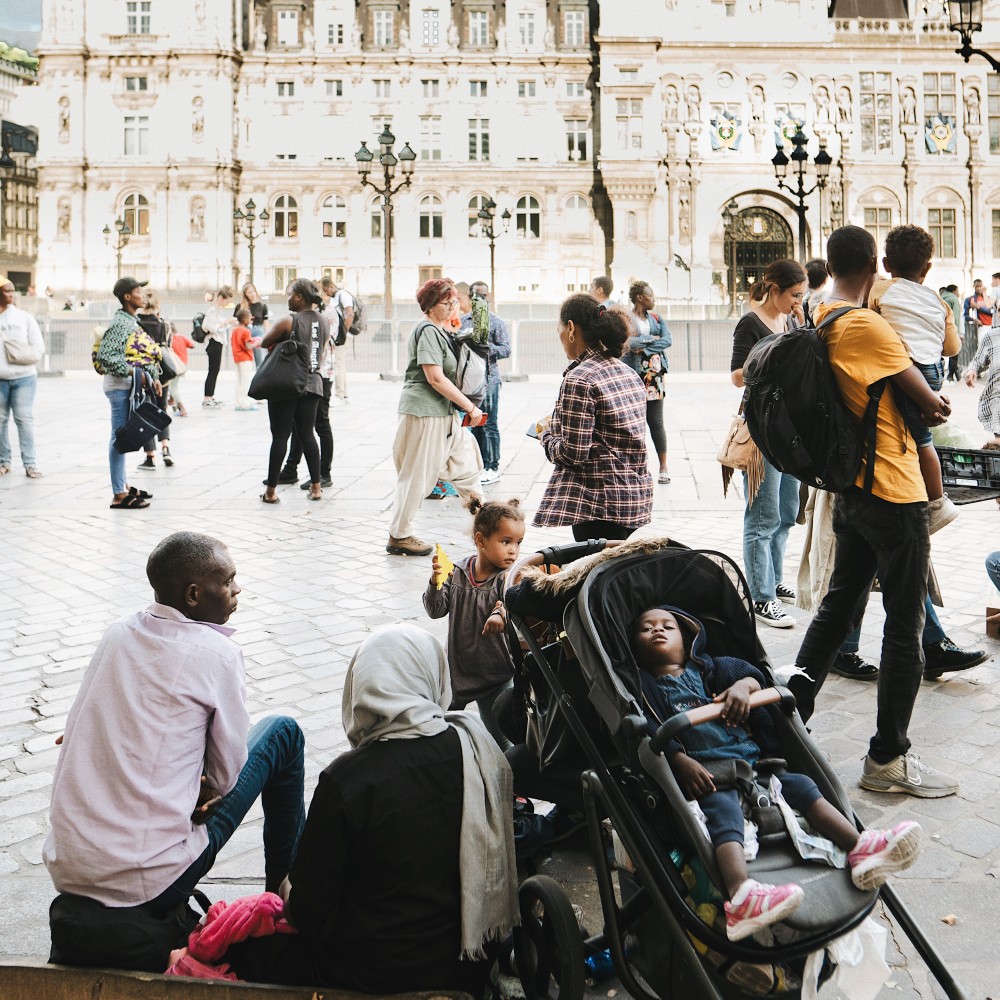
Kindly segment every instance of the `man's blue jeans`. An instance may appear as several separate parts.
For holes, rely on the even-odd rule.
[[[989,577],[995,588],[1000,589],[1000,551],[994,551],[986,558],[986,569]]]
[[[12,379],[0,379],[0,465],[11,465],[12,454],[8,425],[11,414],[17,429],[20,452],[25,469],[36,465],[36,459],[33,426],[33,405],[37,384],[37,375],[30,375],[22,378]]]
[[[947,637],[929,595],[925,602],[925,622],[922,635],[921,643],[923,647],[934,645]],[[861,628],[859,625],[844,641],[840,648],[841,653],[857,653],[860,645]]]
[[[205,825],[210,842],[197,860],[167,889],[149,904],[152,910],[165,912],[186,901],[200,880],[209,872],[222,848],[232,836],[258,797],[262,800],[264,823],[265,882],[273,891],[292,866],[305,820],[304,795],[304,737],[297,723],[289,717],[268,717],[257,723],[248,736],[248,758],[233,789],[222,798],[211,811]]]
[[[799,503],[799,482],[791,476],[780,472],[765,461],[765,474],[759,490],[752,504],[745,508],[743,533],[743,551],[745,572],[753,600],[766,602],[776,599],[775,586],[782,581],[783,562],[788,533],[796,519]],[[746,493],[747,478],[744,472],[744,489]]]
[[[113,494],[124,494],[127,490],[126,471],[125,473],[126,456],[114,449],[115,431],[128,421],[130,410],[130,390],[126,389],[105,390],[105,394],[109,401],[111,412],[111,434],[109,444],[109,463]]]
[[[832,521],[836,538],[834,569],[829,588],[807,632],[795,662],[812,680],[795,675],[788,681],[804,722],[811,717],[816,697],[846,636],[861,624],[875,576],[879,578],[886,615],[878,680],[876,731],[869,744],[868,754],[875,762],[885,764],[910,750],[907,730],[925,666],[922,647],[930,547],[926,502],[895,504],[855,490],[836,496]]]
[[[487,422],[484,426],[471,428],[480,448],[484,469],[489,470],[498,470],[500,458],[500,437],[498,428],[497,417],[499,398],[501,384],[498,380],[487,392],[480,407],[488,416]]]

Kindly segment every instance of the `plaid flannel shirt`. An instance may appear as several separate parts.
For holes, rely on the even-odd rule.
[[[646,392],[641,378],[620,360],[607,358],[589,348],[566,369],[550,426],[541,439],[546,456],[555,466],[533,523],[537,526],[561,526],[596,520],[608,520],[634,529],[650,522],[654,489],[647,462],[646,433]]]

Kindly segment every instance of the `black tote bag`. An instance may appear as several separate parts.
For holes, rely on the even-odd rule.
[[[248,395],[255,400],[280,400],[300,397],[305,394],[309,367],[305,357],[307,348],[291,338],[280,342],[272,348],[254,375],[248,390]]]
[[[133,387],[130,403],[131,408],[127,422],[115,430],[114,449],[123,454],[140,450],[146,441],[153,439],[171,423],[171,417],[154,403],[144,398],[142,383],[143,374],[140,368],[134,368],[133,373]]]

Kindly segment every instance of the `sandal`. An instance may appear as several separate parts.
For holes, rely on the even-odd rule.
[[[34,479],[43,478],[43,473],[35,466],[30,466],[25,469],[26,477]]]
[[[322,494],[322,489],[320,489],[319,493],[314,493],[310,490],[309,500],[314,501],[319,501],[323,499]]]
[[[6,464],[0,464],[0,476],[10,473],[11,469],[10,465]]]
[[[280,503],[280,497],[276,496],[270,498],[265,494],[261,494],[260,498],[264,503],[273,504]]]
[[[153,495],[146,491],[138,489],[134,487],[129,487],[129,495],[144,500],[149,500],[153,499]]]
[[[150,506],[148,500],[141,497],[139,495],[131,493],[118,502],[114,502],[109,505],[111,509],[144,509]]]
[[[671,478],[668,473],[664,472],[660,472],[657,479],[658,484],[668,484],[671,482]]]

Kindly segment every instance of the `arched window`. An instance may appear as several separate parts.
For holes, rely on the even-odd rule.
[[[485,206],[489,199],[488,196],[479,194],[472,197],[468,204],[468,236],[475,238],[482,236],[481,221],[478,216],[478,212]]]
[[[630,211],[626,215],[626,238],[631,239],[636,239],[638,235],[638,220],[637,213]]]
[[[443,234],[443,205],[440,199],[435,195],[426,195],[421,200],[419,206],[419,234],[421,238],[441,238]]]
[[[516,232],[519,237],[531,239],[536,239],[540,237],[540,204],[534,196],[526,195],[519,199],[516,206],[515,219]]]
[[[275,201],[272,215],[274,222],[274,236],[278,238],[294,238],[298,236],[298,212],[296,199],[290,195],[279,195]]]
[[[577,235],[586,234],[590,231],[591,217],[590,206],[588,200],[582,194],[576,193],[570,195],[563,204],[563,222],[566,232]]]
[[[132,193],[125,198],[123,204],[123,219],[133,235],[138,236],[149,236],[149,203],[144,195],[137,193]]]
[[[327,238],[345,238],[347,234],[347,212],[345,200],[340,195],[330,195],[322,201],[321,213],[322,237]]]

